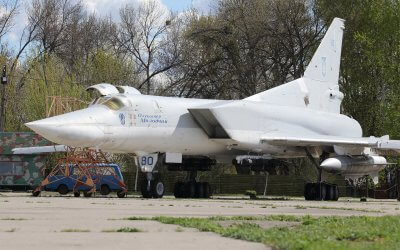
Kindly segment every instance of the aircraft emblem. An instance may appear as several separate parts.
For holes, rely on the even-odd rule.
[[[125,125],[125,115],[122,113],[119,114],[120,121],[122,125]]]

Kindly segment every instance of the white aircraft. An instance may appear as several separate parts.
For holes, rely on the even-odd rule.
[[[206,171],[217,162],[234,163],[238,169],[268,169],[272,162],[281,159],[308,157],[313,160],[319,169],[342,174],[347,178],[357,178],[369,174],[376,180],[379,171],[387,165],[387,160],[376,152],[393,151],[400,152],[400,141],[389,140],[388,135],[380,138],[370,137],[362,137],[362,129],[357,121],[340,113],[340,108],[344,95],[340,92],[338,84],[344,21],[336,17],[332,23],[306,70],[303,77],[277,87],[244,99],[227,101],[217,100],[191,99],[142,95],[137,89],[126,86],[115,87],[109,84],[98,84],[87,88],[99,93],[101,97],[95,100],[88,108],[25,124],[30,128],[47,139],[58,144],[76,147],[87,147],[115,153],[135,153],[142,172],[146,173],[147,181],[142,187],[142,196],[160,198],[164,193],[164,183],[154,174],[157,162],[171,170],[188,171],[188,181],[176,183],[174,192],[177,197],[208,197],[210,193],[209,183],[196,182],[196,171]],[[320,182],[307,184],[305,190],[305,198],[309,200],[338,200],[338,190],[336,185],[325,183],[320,178]],[[23,153],[24,149],[16,149],[14,153]]]

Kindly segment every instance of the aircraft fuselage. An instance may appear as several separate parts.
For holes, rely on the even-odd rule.
[[[54,142],[75,147],[88,147],[97,148],[110,152],[133,153],[140,154],[158,152],[182,153],[184,155],[203,155],[219,157],[224,156],[232,156],[245,153],[253,153],[272,156],[276,158],[305,157],[304,150],[294,147],[273,146],[260,141],[261,136],[268,133],[282,133],[294,131],[298,134],[305,135],[317,134],[342,136],[361,137],[362,132],[359,124],[355,120],[343,115],[304,108],[297,108],[243,100],[231,101],[192,99],[139,95],[129,95],[117,94],[109,96],[118,100],[124,105],[115,106],[104,103],[94,104],[85,109],[35,122],[29,126]],[[208,105],[214,106],[213,113],[225,130],[229,138],[210,138],[188,110]]]

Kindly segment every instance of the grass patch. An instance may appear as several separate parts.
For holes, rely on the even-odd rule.
[[[354,211],[363,212],[367,212],[382,213],[382,211],[378,210],[368,209],[356,208],[342,207],[324,206],[300,206],[298,205],[294,207],[297,209],[304,209],[308,208],[321,209],[338,210]]]
[[[400,216],[394,216],[372,217],[363,216],[341,217],[324,217],[316,218],[308,216],[301,217],[285,216],[245,217],[241,216],[237,217],[186,218],[154,217],[153,219],[162,223],[169,224],[174,224],[185,227],[195,228],[201,231],[213,232],[226,237],[256,242],[260,242],[278,249],[397,249],[400,244]],[[297,221],[302,223],[298,226],[277,228],[264,229],[256,224],[252,223],[252,220],[291,221]],[[245,220],[246,222],[232,225],[224,228],[217,223],[216,220]]]
[[[133,216],[131,217],[123,218],[123,220],[128,220],[139,221],[152,220],[152,218],[146,217],[139,217]]]
[[[6,218],[0,218],[0,220],[9,221],[21,221],[26,220],[28,219],[22,218],[12,218],[8,217]]]
[[[184,232],[183,228],[179,227],[178,226],[175,230],[175,232]]]
[[[123,227],[123,228],[107,230],[103,230],[102,232],[110,233],[115,232],[130,233],[143,232],[143,231],[137,228],[127,227]]]
[[[73,232],[71,233],[78,232],[90,232],[90,230],[84,229],[64,229],[59,232]]]

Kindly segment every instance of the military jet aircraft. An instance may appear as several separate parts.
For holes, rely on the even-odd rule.
[[[313,160],[320,170],[342,174],[347,178],[356,178],[370,174],[376,181],[378,172],[388,164],[386,160],[381,154],[388,151],[400,152],[400,141],[389,140],[388,135],[380,138],[370,137],[362,137],[362,128],[356,120],[340,113],[340,107],[344,96],[338,85],[344,21],[335,17],[307,68],[303,77],[241,100],[216,100],[192,99],[143,95],[136,88],[125,86],[114,87],[110,84],[98,84],[87,88],[101,95],[89,107],[73,112],[25,124],[34,131],[57,144],[78,147],[87,147],[115,153],[135,153],[142,172],[146,173],[147,180],[142,186],[143,197],[161,198],[164,193],[164,183],[155,175],[157,162],[171,170],[188,171],[187,181],[176,183],[174,192],[176,197],[208,197],[210,193],[210,184],[196,181],[196,171],[208,171],[216,162],[229,163],[233,162],[238,169],[258,169],[267,170],[273,163],[282,159],[307,157]],[[305,188],[305,198],[309,200],[338,200],[338,189],[336,185],[325,183],[321,178],[318,183],[308,183]]]

